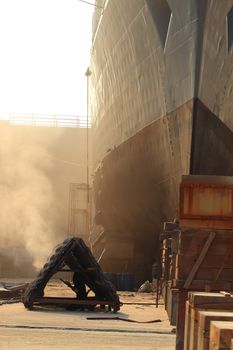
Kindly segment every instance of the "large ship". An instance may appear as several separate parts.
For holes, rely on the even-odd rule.
[[[164,221],[177,217],[177,210],[179,195],[179,185],[182,174],[223,175],[233,176],[233,0],[98,0],[93,20],[93,43],[90,70],[90,100],[93,129],[93,138],[94,180],[93,187],[96,210],[96,222],[103,227],[103,231],[93,243],[96,254],[102,253],[102,267],[109,272],[133,272],[138,282],[150,277],[152,264],[156,257],[158,246],[158,237]]]

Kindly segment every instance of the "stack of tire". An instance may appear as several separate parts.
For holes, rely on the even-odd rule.
[[[71,271],[77,271],[82,274],[82,278],[87,286],[95,293],[96,299],[101,300],[114,301],[116,306],[116,311],[120,310],[120,303],[119,298],[113,285],[105,278],[104,273],[89,249],[86,245],[83,240],[77,237],[71,237],[64,240],[64,242],[56,247],[54,252],[42,269],[34,281],[29,284],[22,299],[25,307],[32,310],[34,300],[43,297],[44,293],[44,289],[51,277],[65,266],[65,265],[69,267]]]

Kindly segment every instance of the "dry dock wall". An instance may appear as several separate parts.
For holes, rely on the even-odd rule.
[[[1,157],[0,166],[0,187],[1,205],[0,224],[1,228],[0,237],[0,276],[7,273],[6,265],[12,273],[16,272],[21,275],[31,273],[34,260],[31,256],[38,256],[36,263],[38,266],[47,257],[54,245],[60,242],[68,234],[68,211],[70,183],[86,183],[86,129],[78,128],[64,128],[21,126],[14,126],[3,120],[0,124],[0,153]],[[7,255],[7,262],[2,267],[1,260],[1,255]]]

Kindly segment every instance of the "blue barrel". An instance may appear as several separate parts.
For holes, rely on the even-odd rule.
[[[117,274],[116,278],[117,280],[117,290],[122,291],[133,291],[134,289],[134,278],[133,274],[127,273],[123,273],[125,274]]]
[[[113,284],[113,285],[117,290],[117,278],[116,274],[112,273],[104,272],[104,277]]]

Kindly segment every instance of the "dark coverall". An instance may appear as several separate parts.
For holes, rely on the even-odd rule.
[[[76,294],[78,300],[86,300],[87,296],[86,288],[84,280],[84,277],[81,272],[74,272],[73,277],[73,284]],[[83,311],[86,307],[86,305],[76,305],[70,304],[72,305],[68,305],[66,309],[72,311],[79,309],[81,311]]]
[[[74,287],[77,292],[77,299],[81,300],[85,300],[87,296],[86,288],[84,280],[84,277],[81,272],[74,272],[73,279],[73,283]]]

